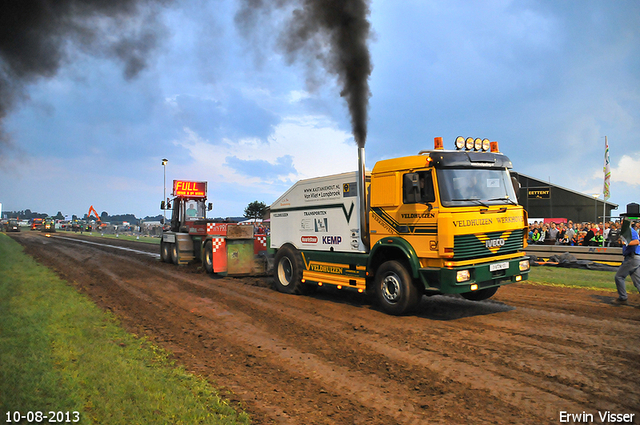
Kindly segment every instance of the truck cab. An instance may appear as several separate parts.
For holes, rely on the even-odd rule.
[[[404,265],[411,276],[426,293],[457,293],[468,299],[479,300],[491,297],[502,284],[527,279],[529,264],[522,249],[526,246],[526,212],[517,202],[516,192],[509,171],[513,167],[507,156],[497,152],[497,146],[494,152],[473,149],[449,151],[438,149],[423,151],[414,156],[379,161],[372,170],[370,191],[371,201],[369,210],[371,254],[369,266],[375,275],[378,265],[392,258]],[[398,283],[392,277],[387,284],[381,283],[383,296],[392,303],[398,291]]]

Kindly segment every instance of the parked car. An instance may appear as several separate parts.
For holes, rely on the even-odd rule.
[[[5,227],[7,232],[20,232],[20,227],[17,219],[9,219],[6,224]]]

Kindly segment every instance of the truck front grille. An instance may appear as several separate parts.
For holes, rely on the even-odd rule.
[[[505,231],[491,232],[484,234],[458,235],[454,237],[454,260],[465,260],[514,253],[523,248],[524,229],[518,229],[510,231]]]

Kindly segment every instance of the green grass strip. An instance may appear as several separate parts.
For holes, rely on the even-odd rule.
[[[222,399],[206,380],[188,373],[170,361],[167,353],[147,340],[130,334],[122,329],[113,315],[102,311],[86,297],[23,252],[22,247],[4,234],[0,234],[0,421],[6,424],[7,412],[21,411],[23,415],[30,411],[80,412],[80,424],[249,424],[250,420],[245,412],[238,413]]]
[[[605,271],[544,266],[531,267],[529,278],[525,283],[537,284],[549,286],[588,289],[597,290],[616,291],[614,279],[616,272],[612,271]],[[628,293],[637,292],[633,285],[630,277],[627,277],[625,282]]]

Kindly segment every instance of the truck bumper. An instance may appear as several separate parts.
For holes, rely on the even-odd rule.
[[[419,271],[421,281],[424,285],[426,290],[450,294],[471,292],[477,290],[496,286],[500,286],[511,283],[528,280],[529,269],[528,264],[528,257],[518,257],[513,259],[480,264],[436,269],[428,268],[421,268]],[[527,266],[524,270],[520,265],[526,261]],[[464,280],[468,272],[468,280]]]

